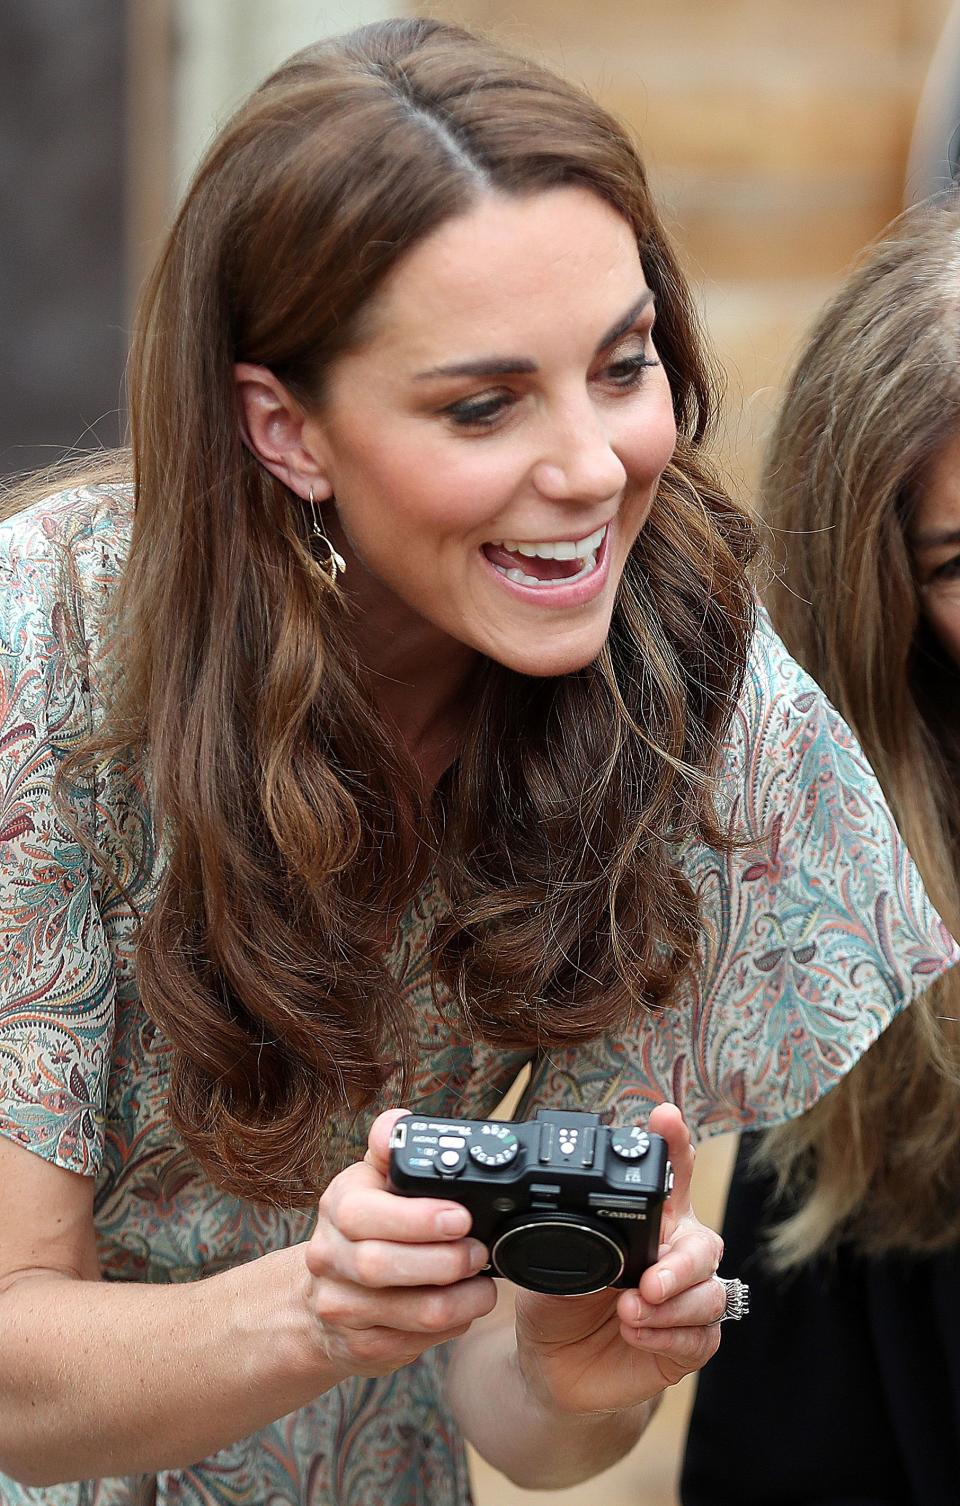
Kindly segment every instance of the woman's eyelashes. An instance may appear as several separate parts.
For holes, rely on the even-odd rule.
[[[521,399],[522,393],[508,390],[480,394],[456,401],[439,411],[458,428],[481,430],[493,428]],[[644,347],[618,354],[604,365],[593,380],[604,383],[621,392],[635,389],[640,385],[647,370],[662,364]]]
[[[941,583],[956,582],[960,576],[960,553],[943,562],[930,572],[923,584],[927,586],[933,586]]]
[[[649,357],[645,351],[622,357],[608,366],[606,372],[610,380],[618,387],[631,387],[637,385],[646,369],[659,366],[659,360]]]
[[[511,393],[498,393],[496,394],[485,394],[479,397],[461,400],[444,408],[441,412],[458,427],[471,428],[491,427],[504,412],[515,404],[517,396]]]

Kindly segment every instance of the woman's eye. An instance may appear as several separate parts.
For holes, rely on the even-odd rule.
[[[659,361],[650,357],[643,351],[638,351],[632,354],[623,356],[608,365],[605,369],[605,375],[615,386],[627,388],[634,386],[641,381],[646,370],[660,365]]]
[[[490,427],[512,404],[513,399],[504,394],[492,394],[483,397],[459,400],[441,411],[457,426],[467,428],[472,427],[477,428]]]
[[[960,577],[960,555],[956,555],[938,566],[933,572],[927,581],[927,585],[935,585],[941,583],[956,582]]]

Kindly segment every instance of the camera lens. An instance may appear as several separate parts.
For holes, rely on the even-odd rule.
[[[491,1262],[496,1272],[524,1288],[554,1295],[578,1295],[599,1291],[613,1284],[620,1277],[625,1265],[625,1248],[615,1231],[601,1228],[590,1220],[578,1215],[545,1212],[525,1214],[501,1227],[491,1249]]]

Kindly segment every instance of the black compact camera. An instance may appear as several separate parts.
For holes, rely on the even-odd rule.
[[[402,1195],[438,1197],[463,1204],[473,1216],[472,1234],[488,1248],[492,1272],[530,1290],[568,1296],[636,1285],[645,1269],[657,1260],[662,1206],[674,1183],[665,1140],[638,1127],[607,1127],[596,1113],[539,1110],[534,1121],[518,1123],[435,1119],[414,1115],[399,1120],[391,1135],[388,1181],[392,1190]]]

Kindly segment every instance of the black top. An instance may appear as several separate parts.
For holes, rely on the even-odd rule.
[[[845,1247],[788,1278],[770,1273],[759,1252],[761,1230],[772,1215],[771,1185],[748,1173],[745,1164],[753,1137],[743,1137],[725,1216],[723,1271],[750,1282],[751,1314],[739,1323],[724,1323],[722,1347],[700,1376],[681,1482],[682,1506],[957,1506],[960,1501],[960,1249],[930,1258],[863,1259]]]

